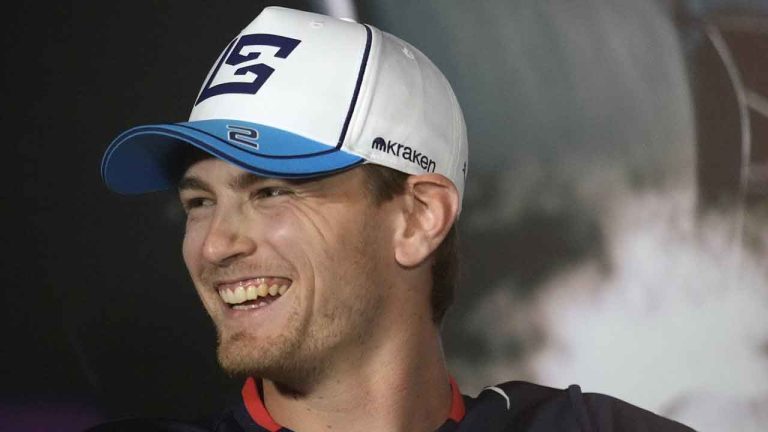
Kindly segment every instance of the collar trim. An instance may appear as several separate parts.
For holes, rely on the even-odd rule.
[[[258,425],[270,432],[279,432],[283,427],[277,423],[270,415],[261,399],[259,392],[259,383],[253,377],[249,377],[244,384],[241,392],[245,407],[251,418]],[[457,423],[461,422],[465,415],[466,410],[463,398],[458,385],[452,376],[449,377],[452,395],[451,405],[448,418]]]
[[[451,408],[450,409],[448,418],[453,421],[457,423],[461,422],[463,420],[466,411],[463,397],[461,393],[458,385],[453,377],[449,375],[449,378],[452,394]]]
[[[245,406],[252,420],[257,424],[270,432],[278,432],[282,428],[271,416],[267,410],[259,394],[258,385],[253,377],[249,377],[245,382],[241,392]]]

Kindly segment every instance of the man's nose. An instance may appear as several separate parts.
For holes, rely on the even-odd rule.
[[[249,235],[246,222],[240,214],[230,211],[231,212],[220,211],[214,217],[210,225],[202,246],[202,253],[204,258],[213,264],[221,266],[226,266],[240,258],[248,256],[254,253],[256,249],[256,241]]]

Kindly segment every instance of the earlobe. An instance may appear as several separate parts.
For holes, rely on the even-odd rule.
[[[456,220],[458,209],[458,191],[451,181],[439,174],[410,175],[407,183],[404,210],[403,224],[397,235],[395,243],[395,259],[402,266],[411,268],[421,265],[441,243]]]

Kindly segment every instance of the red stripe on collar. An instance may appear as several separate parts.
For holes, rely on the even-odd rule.
[[[260,396],[257,382],[253,377],[249,377],[246,381],[241,392],[245,406],[253,421],[263,428],[271,432],[279,432],[283,427],[277,423],[271,416],[267,410]],[[457,423],[461,422],[465,415],[465,406],[463,398],[458,385],[452,376],[449,376],[452,396],[450,409],[448,419],[452,420]]]
[[[246,381],[241,392],[245,406],[253,421],[263,428],[271,432],[276,432],[283,428],[276,422],[274,420],[268,412],[260,396],[256,381],[253,377],[249,377]]]
[[[452,395],[451,407],[449,413],[449,419],[457,423],[461,422],[465,415],[465,406],[463,398],[458,385],[452,376],[449,375],[449,379],[451,387]]]

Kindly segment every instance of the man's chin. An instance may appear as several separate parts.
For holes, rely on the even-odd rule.
[[[221,367],[227,374],[234,377],[263,376],[264,371],[270,362],[268,358],[270,349],[259,349],[258,342],[254,337],[239,331],[238,333],[224,336],[220,335],[217,351],[218,360]]]
[[[257,377],[293,388],[300,388],[317,377],[319,370],[318,365],[310,361],[300,361],[293,348],[286,340],[276,343],[269,344],[258,340],[252,335],[240,332],[223,337],[221,335],[217,351],[219,364],[224,371],[233,378]]]

